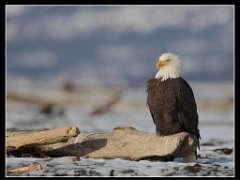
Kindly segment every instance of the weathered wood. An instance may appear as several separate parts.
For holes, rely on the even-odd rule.
[[[31,164],[19,167],[11,168],[7,168],[7,173],[14,173],[18,174],[26,172],[35,171],[42,170],[42,165],[38,163],[33,163],[35,164]]]
[[[69,138],[68,141],[64,142],[56,141],[56,143],[50,143],[52,144],[45,143],[41,144],[37,144],[41,151],[46,152],[48,156],[56,157],[63,156],[75,156],[95,158],[103,158],[108,159],[121,158],[131,160],[151,159],[151,157],[162,157],[159,159],[166,157],[183,157],[187,162],[193,161],[191,157],[196,150],[197,146],[195,137],[189,133],[183,132],[174,135],[166,136],[159,136],[154,133],[141,132],[133,128],[114,128],[111,133],[81,133],[77,136]]]
[[[13,151],[23,147],[35,147],[46,144],[50,144],[64,141],[68,141],[69,138],[77,136],[80,133],[79,130],[76,126],[70,126],[68,127],[60,128],[48,130],[44,130],[37,132],[27,132],[27,131],[23,133],[19,132],[7,132],[7,152]]]
[[[140,132],[133,128],[114,128],[111,134],[92,134],[82,135],[82,141],[79,145],[77,149],[80,156],[84,156],[94,158],[107,158],[105,159],[121,158],[133,160],[137,160],[142,159],[147,157],[162,156],[160,157],[169,156],[175,156],[184,157],[189,155],[193,153],[196,149],[196,140],[194,136],[190,134],[184,132],[169,136],[159,136],[153,133]],[[94,148],[90,148],[92,143],[94,143]]]

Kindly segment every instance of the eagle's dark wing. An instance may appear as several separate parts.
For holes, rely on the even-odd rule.
[[[155,97],[155,90],[154,92],[155,88],[155,85],[154,85],[156,81],[154,78],[152,78],[148,80],[147,83],[147,89],[146,91],[148,95],[147,96],[147,105],[149,108],[154,124],[156,124],[156,120],[154,119],[154,115],[152,111],[151,112],[151,107],[153,107],[154,103],[155,103],[153,97]]]
[[[199,147],[199,139],[201,138],[200,135],[198,127],[199,121],[197,110],[197,108],[193,92],[191,88],[187,82],[184,79],[180,78],[179,79],[179,83],[178,102],[178,116],[179,122],[181,126],[183,131],[193,134],[196,137],[198,141],[198,149]]]
[[[151,116],[155,125],[156,125],[156,121],[155,121],[153,113],[150,108],[149,108]]]

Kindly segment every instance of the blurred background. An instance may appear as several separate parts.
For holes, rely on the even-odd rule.
[[[155,128],[146,104],[146,81],[156,74],[155,62],[162,53],[171,52],[179,56],[183,64],[182,77],[188,81],[192,87],[197,101],[200,120],[200,129],[202,133],[203,141],[225,137],[232,142],[233,138],[233,106],[234,98],[233,94],[234,54],[234,6],[209,5],[205,6],[196,5],[146,6],[51,6],[25,6],[7,5],[6,10],[7,84],[7,128],[27,129],[60,127],[64,125],[74,124],[84,131],[110,131],[117,126],[132,126],[143,131],[155,132]]]
[[[28,86],[38,83],[55,82],[57,78],[67,77],[80,85],[137,85],[142,86],[147,79],[156,73],[155,62],[162,53],[171,52],[179,55],[183,62],[183,75],[186,79],[196,81],[232,81],[233,77],[233,6],[227,6],[7,6],[7,57],[8,83],[9,87],[17,82],[23,82]]]

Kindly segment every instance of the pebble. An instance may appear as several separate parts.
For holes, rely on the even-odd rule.
[[[110,172],[110,176],[133,176],[138,174],[133,170],[131,169],[114,169],[116,170],[111,170]]]

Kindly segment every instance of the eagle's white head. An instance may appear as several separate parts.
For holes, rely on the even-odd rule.
[[[181,61],[178,57],[178,56],[171,53],[165,53],[161,55],[156,63],[156,66],[159,70],[157,74],[155,76],[156,79],[161,79],[161,81],[164,81],[170,78],[178,78],[180,75],[181,65]]]

